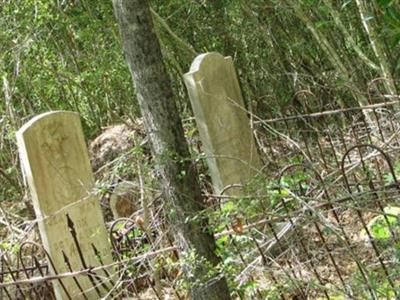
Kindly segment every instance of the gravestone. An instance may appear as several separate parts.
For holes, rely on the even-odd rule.
[[[224,57],[217,53],[207,53],[198,56],[191,65],[190,72],[184,75],[185,84],[188,90],[200,137],[203,145],[215,190],[220,193],[225,187],[236,184],[243,184],[250,180],[262,167],[261,161],[258,154],[247,114],[244,105],[240,87],[231,57]],[[240,190],[236,189],[228,189],[227,194],[238,194]]]
[[[35,117],[23,126],[17,133],[17,139],[23,172],[28,183],[43,245],[49,254],[55,267],[52,272],[61,273],[80,270],[112,263],[111,251],[98,197],[94,193],[94,179],[90,164],[78,113],[58,111],[46,113]],[[58,281],[53,281],[54,288],[57,299],[99,299],[106,294],[111,285],[107,280],[103,281],[113,270],[109,269],[87,276],[71,277],[62,279],[62,284]],[[84,296],[81,291],[86,291]]]

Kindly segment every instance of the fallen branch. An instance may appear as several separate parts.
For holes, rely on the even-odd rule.
[[[394,101],[374,104],[356,107],[340,109],[333,110],[314,113],[306,114],[302,114],[293,116],[283,117],[265,120],[259,120],[254,122],[255,124],[262,123],[273,123],[283,121],[294,120],[299,118],[303,118],[307,117],[308,118],[325,116],[330,115],[347,112],[364,110],[373,109],[399,104],[399,103],[398,99]],[[399,98],[399,95],[395,97]]]

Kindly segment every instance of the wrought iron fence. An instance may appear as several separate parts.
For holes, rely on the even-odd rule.
[[[266,157],[265,174],[256,179],[256,190],[249,188],[248,193],[240,197],[221,195],[207,195],[215,204],[208,209],[226,274],[236,297],[242,299],[397,299],[400,295],[400,185],[399,178],[400,164],[396,162],[400,156],[399,115],[390,109],[396,102],[372,104],[363,109],[335,110],[313,113],[306,107],[294,114],[268,120],[256,120],[258,142]],[[51,287],[53,280],[62,284],[62,277],[73,276],[78,287],[80,276],[89,276],[94,288],[107,288],[111,299],[142,298],[144,289],[150,289],[153,298],[163,299],[159,284],[170,291],[171,298],[185,299],[185,294],[178,288],[179,270],[163,267],[162,263],[167,256],[179,261],[176,248],[166,234],[161,236],[160,224],[153,224],[147,232],[134,219],[119,219],[110,225],[110,239],[115,260],[114,266],[87,267],[77,272],[58,274],[52,267],[51,259],[40,245],[30,242],[22,244],[16,254],[1,253],[0,276],[0,299],[53,299],[54,295]],[[258,180],[263,180],[265,188],[261,190]]]

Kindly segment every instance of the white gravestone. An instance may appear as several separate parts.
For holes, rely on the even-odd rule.
[[[98,197],[94,195],[94,179],[90,164],[79,117],[77,113],[59,111],[46,113],[35,117],[23,126],[17,133],[17,138],[22,166],[30,191],[43,245],[49,254],[54,264],[57,273],[61,273],[80,270],[101,265],[99,258],[95,255],[94,246],[97,250],[103,265],[112,263],[111,251]],[[79,276],[74,279],[70,277],[61,280],[70,297],[65,293],[64,289],[58,281],[53,281],[56,299],[98,299],[105,295],[111,286],[110,282],[103,279],[113,271],[109,269],[105,271],[99,271],[91,276]],[[68,258],[67,264],[64,257]],[[81,291],[86,291],[84,296]]]
[[[200,137],[203,145],[215,190],[220,193],[225,187],[236,184],[243,184],[250,180],[261,168],[262,164],[258,154],[247,114],[244,105],[240,87],[231,57],[224,57],[217,53],[207,53],[198,56],[191,65],[190,72],[184,75],[185,84],[188,90]],[[229,189],[227,194],[237,194],[239,190]]]

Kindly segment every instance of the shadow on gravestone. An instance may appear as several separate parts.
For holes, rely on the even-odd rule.
[[[94,179],[90,164],[78,113],[59,111],[41,114],[35,117],[23,126],[17,133],[17,139],[23,172],[28,183],[43,245],[49,254],[54,264],[55,270],[58,274],[112,263],[111,251],[98,197],[93,194],[94,186]],[[57,281],[53,281],[54,290],[57,299],[98,299],[105,295],[112,286],[107,277],[113,270],[109,269],[90,276],[80,276],[75,279],[70,277],[62,279],[63,286]],[[98,251],[97,256],[93,248]]]
[[[196,57],[191,66],[190,71],[183,76],[188,90],[197,125],[203,145],[215,191],[220,194],[226,187],[237,184],[244,184],[253,178],[263,166],[259,157],[247,114],[245,109],[239,84],[231,57],[224,57],[218,53],[205,53]],[[239,189],[228,189],[227,193],[233,195],[240,193]]]

